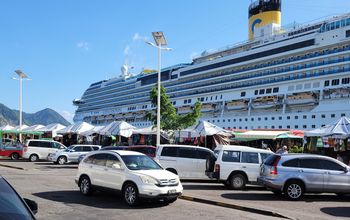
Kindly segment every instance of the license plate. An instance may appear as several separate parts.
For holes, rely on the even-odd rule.
[[[175,194],[176,192],[176,190],[174,189],[172,190],[168,190],[168,194]]]

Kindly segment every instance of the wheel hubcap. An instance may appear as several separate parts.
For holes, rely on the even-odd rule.
[[[128,204],[134,204],[134,203],[136,199],[136,192],[134,188],[135,187],[130,186],[126,188],[125,193],[125,198]]]
[[[87,194],[89,190],[89,181],[87,179],[83,179],[81,182],[80,188],[82,193],[85,194]]]
[[[64,164],[66,162],[65,158],[61,157],[59,160],[59,164]]]
[[[242,179],[238,177],[237,177],[233,179],[233,183],[234,187],[241,187],[243,183]]]
[[[288,187],[287,192],[288,190],[288,194],[290,197],[295,199],[300,197],[301,195],[302,190],[300,186],[297,184],[292,184]]]
[[[37,160],[37,156],[33,155],[31,158],[31,161],[36,161]]]

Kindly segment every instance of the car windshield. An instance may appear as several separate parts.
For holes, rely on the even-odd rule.
[[[121,156],[121,157],[123,160],[128,169],[133,170],[158,170],[162,169],[154,160],[149,157],[145,155],[123,155],[125,156]]]
[[[26,220],[33,219],[32,215],[29,212],[21,200],[17,195],[7,183],[5,180],[0,178],[0,219]]]

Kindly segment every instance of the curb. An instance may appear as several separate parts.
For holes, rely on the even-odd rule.
[[[12,166],[10,165],[0,164],[0,166],[9,168],[21,170],[26,170],[24,168],[20,167]]]
[[[276,212],[264,210],[253,208],[236,205],[228,203],[213,201],[214,200],[209,200],[187,196],[186,196],[183,195],[178,198],[185,200],[212,205],[228,208],[234,209],[247,212],[264,215],[273,217],[277,217],[287,219],[294,219],[283,215]]]

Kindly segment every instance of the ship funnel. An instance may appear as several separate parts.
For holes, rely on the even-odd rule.
[[[272,35],[280,31],[281,23],[281,0],[259,0],[252,3],[249,7],[249,40],[254,40],[254,38],[267,36]]]

